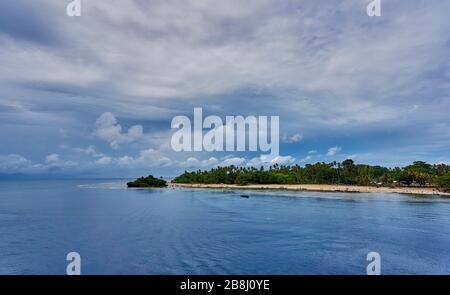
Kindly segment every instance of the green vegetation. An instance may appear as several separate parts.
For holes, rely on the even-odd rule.
[[[285,166],[276,164],[266,169],[262,167],[258,169],[253,167],[240,167],[232,166],[215,168],[208,171],[203,171],[185,172],[176,178],[171,182],[178,183],[225,184],[236,184],[240,185],[253,184],[329,184],[393,186],[436,186],[444,190],[450,190],[450,166],[443,164],[432,165],[421,161],[416,161],[411,165],[401,168],[388,168],[380,166],[373,166],[361,164],[355,164],[353,160],[349,159],[342,162],[308,164],[303,167],[298,165],[292,166]]]
[[[450,173],[447,173],[449,174],[437,178],[437,185],[442,191],[446,192],[450,192]]]
[[[151,175],[147,176],[149,177],[142,177],[132,182],[128,182],[127,185],[128,187],[137,188],[156,187],[165,187],[167,186],[167,182],[161,178],[161,179],[156,178]]]

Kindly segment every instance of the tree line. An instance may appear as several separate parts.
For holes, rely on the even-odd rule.
[[[166,187],[167,183],[164,179],[160,178],[156,178],[151,175],[150,175],[146,177],[141,177],[137,179],[134,181],[128,182],[127,185],[130,188],[138,188],[157,187]]]
[[[226,184],[236,184],[240,185],[253,184],[332,184],[355,185],[400,186],[431,186],[438,187],[444,191],[450,191],[450,166],[445,164],[435,164],[433,165],[423,161],[416,161],[412,164],[402,168],[398,167],[392,168],[362,164],[355,164],[353,160],[347,159],[341,163],[335,161],[330,163],[320,162],[313,164],[307,164],[303,167],[298,165],[289,166],[276,164],[266,168],[245,167],[233,166],[219,167],[206,171],[199,170],[190,172],[186,171],[171,181],[175,183]]]

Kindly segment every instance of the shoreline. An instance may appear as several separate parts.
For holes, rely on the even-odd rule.
[[[311,184],[251,184],[247,185],[225,184],[201,184],[179,183],[169,183],[168,186],[171,187],[203,188],[220,189],[258,189],[291,190],[303,191],[326,192],[336,192],[359,193],[388,193],[411,194],[416,195],[439,196],[445,196],[450,197],[450,193],[442,192],[436,188],[426,187],[381,187],[363,186],[341,185]]]

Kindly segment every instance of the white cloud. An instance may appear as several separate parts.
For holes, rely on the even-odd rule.
[[[132,165],[133,161],[134,163],[134,158],[129,156],[124,156],[118,159],[118,164],[122,166],[127,166]]]
[[[314,154],[318,153],[317,152],[316,150],[312,150],[308,151],[308,153],[309,155]]]
[[[270,162],[273,166],[273,164],[285,165],[289,165],[295,162],[296,159],[294,157],[290,156],[276,156],[275,158],[270,161]]]
[[[38,168],[43,171],[53,170],[58,169],[62,169],[71,168],[75,167],[79,165],[79,163],[69,160],[62,160],[59,154],[54,153],[49,155],[47,155],[45,160],[45,164],[35,164],[34,167],[35,169]]]
[[[181,163],[180,164],[181,167],[187,167],[192,168],[196,167],[207,168],[211,168],[215,166],[219,163],[219,160],[218,159],[214,157],[210,157],[209,159],[204,160],[200,160],[194,157],[189,157],[187,160]]]
[[[110,112],[106,112],[99,117],[95,123],[95,128],[94,133],[97,137],[106,141],[110,143],[111,148],[116,149],[118,148],[120,144],[126,143],[130,143],[140,139],[143,137],[143,127],[140,125],[136,125],[129,128],[127,133],[122,133],[122,127],[117,121],[114,115]]]
[[[140,152],[138,157],[127,156],[123,156],[119,158],[110,160],[110,164],[112,162],[117,163],[122,166],[135,167],[161,167],[170,166],[176,163],[168,157],[163,153],[161,151],[150,148],[150,149],[143,150]]]
[[[277,156],[273,157],[269,155],[260,155],[259,157],[255,157],[251,159],[247,162],[247,166],[255,167],[266,166],[277,164],[282,165],[289,165],[294,163],[296,159],[290,155],[286,156]]]
[[[56,170],[61,171],[71,171],[75,167],[79,166],[78,162],[70,161],[65,161],[61,160],[59,154],[51,154],[47,156],[44,163],[34,163],[30,160],[20,155],[14,154],[7,155],[0,155],[0,172],[7,174],[19,173],[34,174],[51,172]]]
[[[170,165],[173,161],[169,158],[159,151],[150,148],[150,149],[145,150],[140,152],[140,155],[136,160],[140,163],[153,166],[161,166]]]
[[[332,147],[328,149],[327,156],[334,156],[342,150],[342,148],[338,146],[334,146],[336,147]]]
[[[218,159],[214,157],[210,157],[209,159],[205,160],[202,161],[202,165],[207,167],[208,166],[214,166],[218,164],[219,162],[219,160]]]
[[[195,157],[189,157],[184,160],[176,160],[171,158],[165,153],[160,150],[148,149],[140,152],[138,157],[126,156],[115,158],[105,156],[95,162],[98,165],[118,165],[122,167],[126,167],[131,169],[136,168],[162,167],[181,168],[187,168],[191,169],[202,168],[208,169],[219,166],[253,166],[258,167],[262,165],[267,166],[275,164],[288,165],[295,162],[295,158],[291,156],[279,156],[273,157],[265,155],[248,160],[244,157],[236,157],[232,155],[225,156],[219,160],[215,157],[210,157],[206,159],[199,159]]]
[[[294,134],[289,136],[283,136],[282,141],[283,142],[288,143],[292,143],[301,142],[299,141],[303,140],[303,135],[299,133]]]
[[[189,157],[189,158],[181,164],[183,165],[181,166],[190,168],[192,167],[196,167],[200,166],[200,162],[197,158],[193,157]]]
[[[0,155],[0,172],[5,173],[12,173],[23,172],[31,167],[32,165],[31,161],[20,155],[14,154],[10,154],[8,155]]]
[[[86,148],[73,148],[72,151],[78,153],[82,153],[90,156],[97,157],[103,157],[104,155],[104,154],[96,152],[95,147],[91,145]]]
[[[59,162],[60,160],[60,158],[58,154],[51,154],[46,157],[46,163],[52,164],[53,163]]]
[[[229,166],[233,165],[235,166],[239,166],[243,165],[246,161],[246,159],[242,157],[229,157],[231,158],[227,158],[220,163],[220,166]]]
[[[299,162],[303,162],[301,163],[306,162],[307,162],[312,159],[312,156],[309,155],[307,156],[306,157],[301,159]]]
[[[102,157],[95,162],[96,164],[101,165],[107,165],[112,163],[113,159],[110,157],[104,156]]]

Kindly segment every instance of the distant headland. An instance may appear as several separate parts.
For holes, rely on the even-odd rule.
[[[340,163],[339,162],[308,164],[303,167],[298,165],[288,166],[275,164],[268,168],[242,167],[231,166],[214,168],[208,171],[201,171],[185,172],[171,181],[171,185],[180,185],[196,187],[200,186],[207,187],[242,187],[298,189],[326,191],[397,192],[420,194],[450,194],[450,166],[445,164],[431,164],[421,161],[416,161],[412,164],[402,168],[388,168],[377,165],[355,164],[353,160],[348,159]]]

